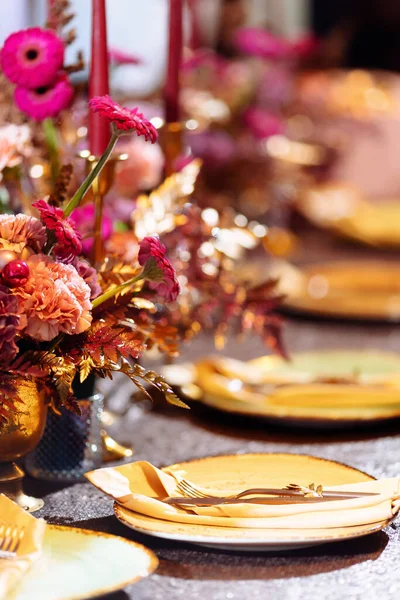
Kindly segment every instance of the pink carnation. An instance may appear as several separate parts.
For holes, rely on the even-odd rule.
[[[143,274],[146,279],[151,282],[150,287],[156,290],[159,295],[164,297],[167,301],[175,301],[180,291],[180,287],[176,278],[176,274],[172,265],[166,255],[166,247],[160,242],[158,238],[149,236],[144,238],[139,244],[139,251],[138,260],[140,265],[144,267]]]
[[[48,229],[54,232],[57,241],[56,252],[57,255],[64,258],[73,257],[81,254],[82,250],[81,235],[76,229],[74,223],[69,219],[65,218],[62,209],[49,205],[45,200],[39,199],[31,205],[39,211],[41,220]]]
[[[16,250],[22,250],[25,246],[29,246],[37,251],[42,249],[47,240],[46,231],[39,219],[22,214],[12,215],[6,214],[0,216],[0,248],[9,247],[11,243],[19,246]]]
[[[138,108],[130,109],[121,106],[117,103],[113,101],[111,97],[107,95],[93,97],[89,102],[90,109],[94,112],[107,119],[120,134],[136,131],[138,136],[143,136],[147,142],[149,140],[153,143],[157,142],[158,134],[156,128],[145,118],[143,114],[138,111]]]
[[[62,68],[64,59],[64,42],[50,29],[43,29],[36,27],[12,33],[5,41],[1,54],[1,65],[4,73],[8,79],[19,86],[31,89],[49,85],[55,78],[58,71]]]
[[[78,273],[87,284],[91,291],[91,300],[97,297],[102,293],[102,289],[99,283],[96,269],[90,265],[85,259],[79,260],[75,258],[72,264],[76,269]]]
[[[64,73],[60,73],[51,85],[47,87],[41,87],[34,89],[29,89],[22,87],[15,88],[14,93],[14,99],[17,107],[29,117],[37,121],[41,121],[49,117],[57,117],[62,110],[67,109],[73,98],[73,88],[67,77]]]
[[[27,261],[30,271],[30,277],[25,285],[13,289],[13,294],[18,298],[19,308],[19,313],[27,317],[27,326],[24,333],[39,341],[51,341],[61,332],[69,334],[79,334],[88,329],[92,321],[90,295],[91,297],[91,290],[73,266],[54,262],[50,257],[43,255],[33,255]]]
[[[284,124],[281,118],[265,109],[254,107],[249,107],[242,116],[245,123],[255,137],[260,140],[265,139],[274,135],[282,134],[284,130]]]
[[[147,143],[141,138],[132,138],[129,144],[123,144],[120,148],[121,152],[125,152],[128,156],[127,160],[122,161],[118,164],[116,178],[116,185],[119,193],[125,196],[135,196],[140,191],[152,189],[160,183],[164,164],[164,157],[161,149],[158,144],[152,145]]]
[[[265,29],[259,28],[246,27],[237,31],[235,37],[235,44],[239,51],[245,54],[258,57],[270,59],[285,58],[289,56],[291,52],[291,47],[289,43],[282,38],[276,36]]]

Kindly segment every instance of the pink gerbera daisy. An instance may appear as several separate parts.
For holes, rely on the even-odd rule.
[[[135,130],[138,136],[144,136],[146,141],[150,140],[153,144],[157,141],[158,135],[157,131],[153,125],[135,108],[132,110],[121,106],[117,103],[113,101],[111,97],[107,95],[93,97],[88,103],[92,111],[107,119],[119,133],[129,133]]]
[[[63,64],[64,58],[64,43],[52,30],[35,27],[11,34],[6,40],[1,52],[1,65],[4,73],[8,79],[19,86],[31,89],[49,85],[53,81]]]
[[[73,88],[67,77],[64,73],[60,73],[52,85],[48,87],[40,87],[36,89],[29,89],[22,87],[16,87],[14,93],[14,99],[16,104],[19,109],[30,117],[38,121],[41,121],[49,117],[57,117],[60,112],[68,107],[72,100],[73,96]]]
[[[39,199],[31,205],[39,211],[41,220],[48,230],[53,231],[57,242],[55,249],[56,254],[65,261],[81,254],[82,250],[81,234],[76,229],[71,220],[64,217],[64,214],[62,209],[49,205],[45,200]]]
[[[180,291],[180,287],[176,277],[176,272],[166,255],[166,247],[155,237],[147,236],[139,244],[139,251],[138,260],[140,265],[144,267],[143,274],[144,278],[151,282],[150,287],[156,290],[159,295],[164,297],[167,301],[175,301]]]

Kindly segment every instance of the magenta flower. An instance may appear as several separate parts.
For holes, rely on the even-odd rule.
[[[19,109],[31,118],[36,120],[41,121],[49,117],[57,117],[59,113],[70,105],[73,97],[73,88],[65,74],[60,73],[54,82],[51,87],[40,87],[36,89],[29,89],[22,87],[16,87],[14,93],[14,99],[16,104]]]
[[[284,131],[284,123],[280,117],[264,109],[255,107],[250,107],[243,113],[243,118],[244,122],[256,139],[262,140],[272,136],[282,134]]]
[[[89,287],[91,291],[90,299],[92,300],[100,295],[102,291],[102,289],[99,283],[96,269],[89,264],[86,260],[75,258],[71,264],[74,266],[78,273]]]
[[[10,291],[7,287],[0,285],[0,364],[9,364],[16,355],[18,351],[16,341],[19,330],[26,326],[26,316],[19,313],[18,300]]]
[[[140,265],[144,267],[143,274],[144,278],[150,281],[150,287],[155,290],[161,296],[165,298],[167,302],[171,301],[175,301],[180,291],[180,287],[176,277],[176,272],[166,255],[166,247],[160,242],[158,238],[149,236],[143,239],[139,244],[139,251],[138,260]]]
[[[289,56],[291,52],[291,47],[289,43],[283,39],[262,28],[254,28],[249,27],[238,30],[235,36],[235,47],[241,52],[253,56],[270,59],[285,58]]]
[[[121,134],[136,131],[138,136],[144,136],[146,141],[150,140],[153,144],[157,141],[158,135],[156,128],[139,112],[137,108],[131,110],[121,106],[113,101],[111,97],[107,95],[93,97],[89,102],[90,109],[94,112],[107,119],[114,128]]]
[[[82,236],[82,249],[84,254],[87,255],[92,251],[94,242],[94,228],[95,208],[93,203],[91,203],[75,209],[70,216],[70,220]],[[102,238],[104,242],[109,239],[113,230],[113,225],[112,221],[108,215],[104,214],[102,222]]]
[[[19,86],[31,89],[49,85],[55,78],[58,71],[62,68],[64,59],[64,42],[50,29],[43,29],[36,27],[11,34],[6,40],[1,52],[1,65],[4,73],[8,79]]]
[[[50,205],[45,201],[41,199],[34,202],[32,206],[39,211],[41,220],[48,230],[53,231],[57,242],[55,249],[56,255],[65,260],[79,255],[82,251],[81,235],[76,229],[74,223],[69,219],[65,218],[62,209]]]
[[[110,47],[108,54],[109,58],[109,62],[114,66],[127,65],[137,65],[143,63],[142,59],[138,57],[125,52],[114,47]]]

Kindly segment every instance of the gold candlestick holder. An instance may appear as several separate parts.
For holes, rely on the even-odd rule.
[[[167,123],[161,119],[155,123],[155,125],[159,134],[159,142],[164,154],[165,160],[165,176],[168,177],[176,171],[175,164],[178,158],[185,153],[184,134],[186,132],[195,131],[198,127],[198,122],[194,119],[181,122],[177,122]]]
[[[110,190],[114,182],[117,163],[128,158],[127,153],[118,154],[116,153],[109,158],[100,174],[94,181],[86,196],[86,202],[90,200],[94,202],[95,210],[94,231],[93,264],[97,267],[104,257],[104,249],[102,237],[103,207],[105,197]],[[88,150],[84,150],[79,154],[80,158],[86,159],[86,174],[90,173],[98,163],[99,158],[91,154]]]

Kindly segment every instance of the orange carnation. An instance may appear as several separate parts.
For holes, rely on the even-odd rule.
[[[18,297],[19,307],[19,312],[27,316],[27,326],[24,333],[39,341],[51,341],[61,332],[69,334],[79,334],[88,329],[92,321],[90,296],[91,292],[89,287],[79,275],[73,266],[55,262],[46,255],[32,255],[27,261],[30,271],[30,276],[25,285],[13,289],[13,294]]]

